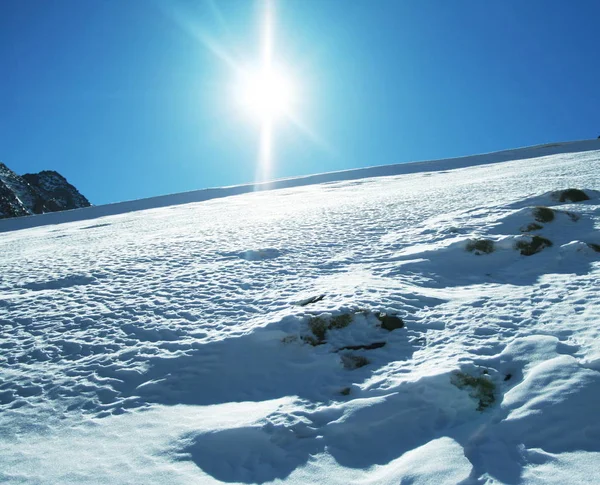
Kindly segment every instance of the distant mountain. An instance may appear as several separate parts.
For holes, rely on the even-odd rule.
[[[90,202],[72,185],[61,175],[55,171],[42,171],[36,174],[26,174],[19,176],[4,164],[0,162],[0,219],[67,210],[91,206]]]

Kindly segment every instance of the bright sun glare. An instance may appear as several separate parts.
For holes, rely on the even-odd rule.
[[[293,85],[282,69],[278,68],[274,61],[273,0],[264,0],[264,15],[261,28],[261,56],[258,65],[255,69],[243,70],[239,79],[238,92],[238,102],[244,110],[259,121],[260,125],[259,158],[255,180],[263,182],[271,178],[274,153],[274,132],[276,121],[280,121],[284,116],[290,119],[295,119],[293,107],[295,99]]]
[[[264,124],[269,124],[286,114],[291,116],[294,97],[294,89],[289,77],[285,75],[283,71],[275,66],[273,60],[274,29],[273,24],[273,1],[267,0],[265,4],[264,16],[262,20],[261,35],[261,58],[257,69],[243,71],[238,90],[238,102],[246,112],[256,117]]]
[[[260,70],[245,76],[242,83],[240,97],[240,102],[246,111],[264,121],[271,121],[291,112],[294,99],[294,92],[292,84],[288,78],[281,72],[276,70],[269,66],[265,66]]]
[[[306,96],[310,91],[295,75],[301,71],[292,68],[291,59],[285,59],[285,64],[275,50],[275,46],[281,44],[275,42],[275,0],[255,0],[260,7],[260,40],[259,55],[255,62],[241,62],[237,55],[232,55],[229,49],[202,31],[194,24],[189,22],[188,17],[175,10],[167,10],[181,27],[193,34],[204,46],[229,68],[232,76],[226,95],[230,103],[228,107],[232,112],[251,118],[259,130],[257,171],[255,177],[255,182],[265,182],[273,177],[276,156],[275,149],[278,125],[290,124],[319,147],[333,153],[331,146],[305,122],[299,110],[306,110],[308,105]],[[223,20],[216,1],[208,0],[222,22]]]

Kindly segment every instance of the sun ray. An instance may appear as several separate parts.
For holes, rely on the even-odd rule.
[[[333,146],[320,136],[313,130],[298,116],[295,113],[289,112],[286,114],[288,119],[310,140],[317,146],[325,151],[332,156],[337,157],[339,153]]]
[[[271,110],[266,110],[266,115],[262,118],[260,130],[260,140],[258,170],[255,182],[265,182],[271,178],[273,149],[273,122]],[[266,0],[263,22],[262,33],[262,64],[261,68],[264,73],[268,73],[272,70],[273,50],[273,6],[271,0]]]
[[[266,120],[261,124],[259,154],[259,161],[255,178],[255,182],[264,183],[272,178],[273,140],[273,124],[271,120]]]
[[[210,52],[217,58],[234,71],[238,73],[242,71],[241,64],[226,48],[215,40],[207,33],[203,30],[193,21],[193,17],[189,13],[175,7],[168,2],[155,2],[158,9],[162,11],[165,16],[169,18],[185,32],[198,41]]]
[[[180,28],[198,41],[221,62],[229,68],[237,82],[237,86],[231,85],[230,93],[237,104],[235,110],[242,109],[257,121],[259,130],[255,176],[255,182],[262,183],[273,178],[276,148],[276,129],[279,122],[286,121],[292,125],[315,145],[332,155],[337,156],[336,150],[305,123],[297,111],[299,102],[293,80],[280,65],[276,50],[275,0],[258,0],[260,4],[260,37],[258,63],[253,66],[240,60],[239,52],[220,42],[195,21],[191,11],[155,0],[155,5]],[[215,0],[206,0],[207,5],[221,29],[229,31],[226,21],[220,8]]]
[[[273,51],[273,5],[271,0],[266,0],[265,12],[263,22],[263,28],[262,51],[263,55],[262,59],[263,67],[266,71],[272,69]]]

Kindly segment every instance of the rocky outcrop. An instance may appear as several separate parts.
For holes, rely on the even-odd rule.
[[[10,187],[0,179],[0,218],[17,217],[30,214],[29,213],[26,208],[16,196]]]
[[[0,218],[7,218],[87,207],[91,205],[85,197],[59,173],[54,171],[43,171],[36,174],[27,174],[20,176],[0,162]]]
[[[61,175],[55,171],[42,171],[36,174],[25,174],[21,177],[33,187],[36,188],[43,199],[47,210],[46,211],[50,212],[86,207],[91,205],[87,199],[72,185]]]

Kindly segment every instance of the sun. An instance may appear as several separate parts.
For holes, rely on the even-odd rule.
[[[255,179],[256,182],[265,183],[272,179],[275,160],[275,143],[279,127],[289,122],[297,126],[301,126],[297,110],[303,103],[299,102],[298,84],[294,82],[297,78],[288,74],[298,72],[287,68],[292,65],[275,51],[274,0],[261,0],[263,4],[262,17],[260,25],[261,40],[258,55],[254,63],[236,66],[237,77],[236,92],[237,109],[241,108],[245,113],[255,120],[259,128],[259,147],[258,162]]]
[[[295,99],[295,94],[293,84],[289,78],[283,71],[275,69],[271,67],[265,67],[254,72],[247,73],[243,78],[240,84],[239,101],[241,105],[246,112],[262,121],[273,121],[286,115],[292,112]]]

